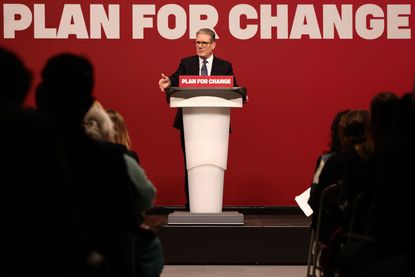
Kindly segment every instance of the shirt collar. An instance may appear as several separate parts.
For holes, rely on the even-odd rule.
[[[208,63],[208,64],[212,64],[213,62],[214,55],[213,54],[208,58],[206,59]],[[203,60],[200,56],[199,59],[199,64],[203,64],[202,63],[204,59]]]

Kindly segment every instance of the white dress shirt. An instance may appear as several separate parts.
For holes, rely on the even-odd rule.
[[[210,76],[211,75],[211,71],[213,62],[213,54],[208,58],[206,59],[207,63],[206,62],[207,72],[208,74],[206,75]],[[203,59],[199,57],[199,75],[201,75],[201,69],[203,65]]]

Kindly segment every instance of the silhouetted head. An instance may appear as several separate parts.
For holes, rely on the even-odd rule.
[[[32,76],[29,70],[25,67],[23,63],[15,54],[10,51],[0,47],[0,103],[5,106],[22,107],[24,100],[26,97],[30,87],[32,79]]]
[[[412,92],[408,92],[403,95],[399,100],[399,111],[398,120],[397,135],[403,137],[407,137],[407,138],[415,136],[415,96]]]
[[[392,136],[396,130],[398,111],[398,105],[399,99],[394,93],[388,92],[382,92],[373,97],[370,104],[370,128],[371,138],[375,148],[375,150],[380,150],[388,141]]]
[[[364,143],[366,141],[369,117],[369,112],[365,110],[352,110],[343,116],[340,121],[339,126],[339,136],[343,151],[348,152],[352,150],[355,145]]]
[[[46,112],[61,121],[79,124],[81,124],[85,115],[90,108],[94,100],[92,93],[94,84],[93,71],[93,66],[86,58],[73,54],[65,53],[51,57],[47,62],[42,72],[42,79],[36,90],[36,103],[40,111]]]
[[[335,152],[341,150],[341,146],[340,142],[338,129],[341,118],[351,110],[349,109],[348,109],[338,112],[332,122],[331,127],[331,140],[329,145],[330,147],[330,152]]]

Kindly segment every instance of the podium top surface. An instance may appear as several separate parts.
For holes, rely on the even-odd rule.
[[[208,96],[217,97],[229,100],[238,98],[242,97],[244,103],[246,100],[247,90],[243,87],[219,88],[193,88],[185,87],[187,88],[175,87],[171,87],[166,90],[167,103],[170,103],[170,98],[173,97],[184,98],[184,99],[201,96]]]

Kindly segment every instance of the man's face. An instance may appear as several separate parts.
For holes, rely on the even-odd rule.
[[[197,55],[201,58],[206,59],[210,57],[211,56],[216,45],[215,42],[212,42],[211,39],[210,35],[206,34],[199,34],[196,36],[196,40],[195,42]]]

